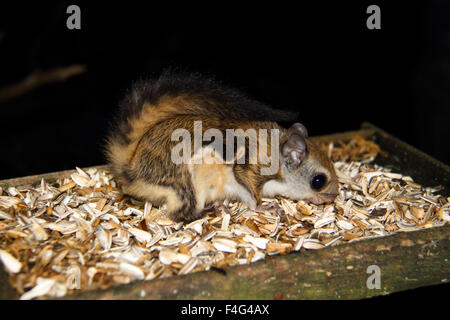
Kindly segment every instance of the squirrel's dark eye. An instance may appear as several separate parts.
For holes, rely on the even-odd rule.
[[[312,177],[311,182],[311,187],[315,190],[319,190],[321,189],[326,185],[327,181],[327,177],[323,174],[316,174]]]

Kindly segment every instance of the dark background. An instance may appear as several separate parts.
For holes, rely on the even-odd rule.
[[[170,3],[164,6],[126,2],[87,2],[73,1],[35,2],[0,5],[0,88],[19,82],[34,71],[85,63],[88,72],[65,81],[42,86],[24,95],[0,103],[0,179],[101,164],[105,162],[101,150],[108,125],[117,109],[117,104],[133,80],[151,75],[157,75],[165,68],[171,66],[210,74],[277,108],[299,110],[299,120],[306,125],[312,136],[358,129],[362,121],[369,121],[444,162],[450,164],[450,149],[446,140],[450,135],[450,2],[445,0],[431,0],[424,2],[398,1],[335,1],[297,2],[298,7],[277,2],[240,4],[228,2],[201,5]],[[367,30],[366,25],[366,7],[375,3],[381,7],[381,30]],[[66,25],[66,7],[77,3],[81,9],[81,30],[67,30]],[[411,293],[415,296],[424,290]]]
[[[35,70],[44,70],[74,64],[86,64],[87,73],[40,87],[24,95],[0,103],[1,133],[0,179],[101,164],[105,162],[101,149],[108,126],[120,100],[133,80],[151,75],[157,75],[165,68],[171,66],[210,74],[277,108],[300,110],[299,120],[305,124],[312,136],[358,129],[362,121],[369,121],[446,163],[450,163],[450,151],[446,140],[450,135],[450,2],[434,0],[425,2],[389,1],[364,1],[357,3],[342,1],[317,1],[298,5],[249,3],[245,5],[227,2],[194,6],[190,3],[169,3],[164,6],[129,2],[100,2],[60,1],[0,6],[0,88],[20,81]],[[81,9],[81,30],[66,29],[67,6],[77,3]],[[367,7],[377,3],[381,9],[381,30],[366,29]]]

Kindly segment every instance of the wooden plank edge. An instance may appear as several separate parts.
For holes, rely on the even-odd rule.
[[[450,225],[418,231],[399,233],[391,236],[355,242],[313,251],[296,252],[281,256],[268,257],[263,261],[251,264],[224,268],[224,273],[210,271],[139,282],[113,287],[107,290],[95,290],[82,292],[67,296],[63,299],[246,299],[362,299],[450,281]],[[367,282],[377,285],[368,278],[374,274],[370,272],[369,266],[377,266],[380,271],[380,289],[368,287]]]

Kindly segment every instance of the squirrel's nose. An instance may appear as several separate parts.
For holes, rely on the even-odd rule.
[[[335,199],[337,195],[337,193],[321,193],[311,198],[307,199],[307,201],[312,203],[316,205],[319,205],[333,202]]]

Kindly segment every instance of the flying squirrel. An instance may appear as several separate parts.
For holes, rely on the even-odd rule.
[[[203,217],[214,203],[228,199],[244,202],[249,208],[254,209],[261,205],[263,197],[281,196],[294,200],[303,200],[317,204],[333,202],[338,192],[338,181],[333,164],[322,150],[308,138],[307,130],[301,123],[295,123],[288,129],[282,127],[276,122],[293,122],[293,113],[275,109],[249,98],[238,90],[227,87],[212,79],[196,73],[176,73],[168,71],[163,73],[160,77],[135,83],[120,105],[119,112],[107,138],[105,150],[109,167],[125,194],[159,205],[166,204],[168,217],[175,221],[189,222]],[[173,157],[173,149],[180,141],[173,138],[173,134],[178,128],[195,136],[195,123],[201,124],[201,134],[212,128],[226,136],[226,130],[232,129],[247,132],[252,129],[259,133],[263,128],[268,132],[277,131],[276,142],[271,134],[256,136],[257,144],[266,138],[268,156],[275,162],[277,171],[262,175],[262,168],[268,168],[268,163],[262,163],[259,153],[252,162],[248,135],[236,156],[232,153],[207,149],[210,142],[202,140],[200,148],[188,148],[191,154],[182,154],[187,159],[202,158],[207,154],[220,161],[176,162]],[[183,142],[191,147],[195,144],[192,138]],[[244,152],[243,161],[236,161]],[[232,141],[234,148],[238,145]],[[278,147],[273,151],[272,145]]]

